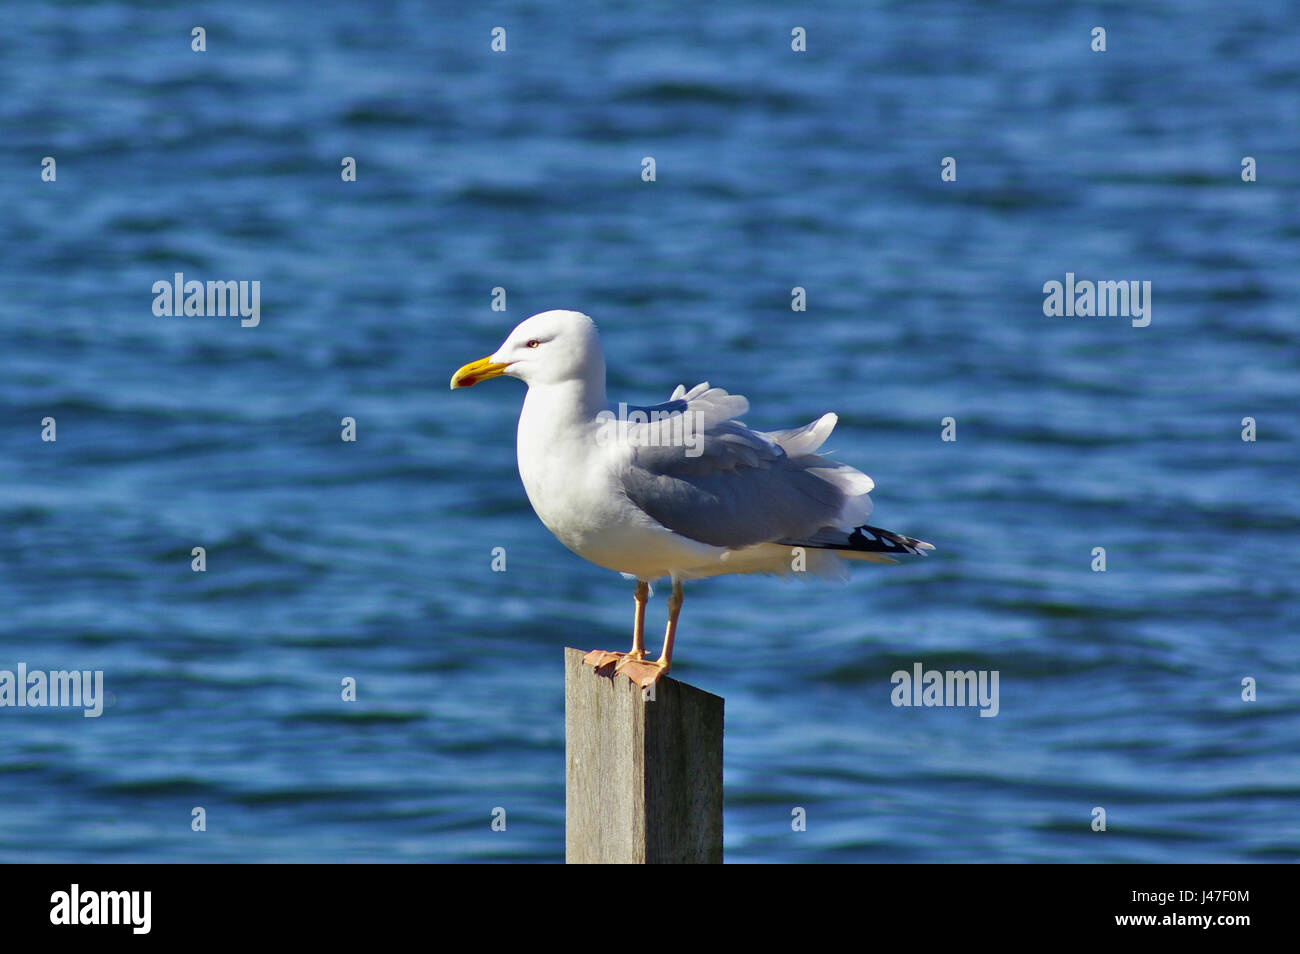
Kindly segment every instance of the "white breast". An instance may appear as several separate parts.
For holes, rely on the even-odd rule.
[[[673,571],[717,562],[722,550],[676,534],[656,522],[628,500],[618,482],[617,448],[598,443],[595,421],[575,421],[535,388],[529,390],[519,422],[517,449],[519,472],[530,503],[543,523],[567,548],[595,564],[644,579],[657,579]]]

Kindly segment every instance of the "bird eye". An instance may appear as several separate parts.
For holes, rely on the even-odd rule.
[[[531,339],[526,342],[526,347],[532,349],[539,347],[540,343],[537,339]]]

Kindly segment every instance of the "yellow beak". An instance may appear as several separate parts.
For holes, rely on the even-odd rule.
[[[465,365],[458,369],[453,375],[450,382],[450,389],[470,387],[482,380],[501,376],[509,365],[505,363],[495,363],[491,361],[491,355],[482,359]]]

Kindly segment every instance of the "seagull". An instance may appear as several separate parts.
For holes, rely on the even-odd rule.
[[[449,381],[453,391],[502,375],[517,378],[528,386],[518,423],[517,462],[525,492],[538,518],[567,548],[588,561],[636,580],[632,648],[626,653],[592,650],[582,660],[600,673],[619,672],[646,690],[669,671],[685,581],[727,574],[802,574],[845,580],[845,560],[896,564],[895,555],[923,555],[932,544],[867,524],[873,480],[856,469],[816,453],[839,420],[832,412],[803,427],[767,432],[755,431],[736,419],[748,411],[748,399],[702,382],[689,390],[679,384],[666,403],[649,406],[611,405],[606,396],[606,365],[595,322],[577,311],[553,310],[531,316],[519,324],[492,355],[458,368]],[[667,625],[659,658],[646,659],[644,623],[650,583],[666,577],[672,582]]]

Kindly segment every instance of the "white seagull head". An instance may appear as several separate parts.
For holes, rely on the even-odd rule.
[[[450,385],[452,389],[472,386],[482,380],[503,375],[518,378],[531,387],[578,381],[598,386],[603,391],[605,372],[604,358],[595,324],[586,314],[567,310],[553,310],[537,314],[521,322],[507,337],[494,354],[461,367],[451,378]]]

